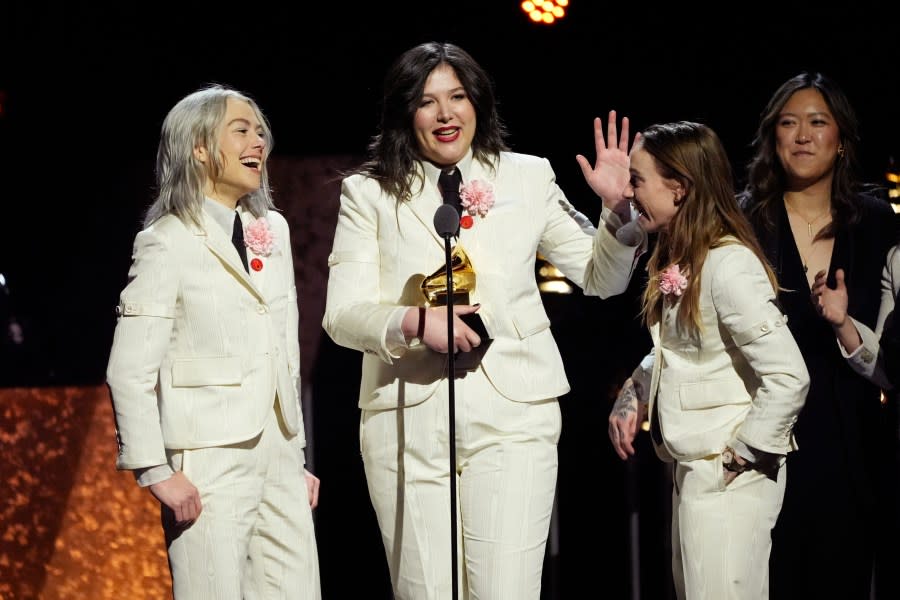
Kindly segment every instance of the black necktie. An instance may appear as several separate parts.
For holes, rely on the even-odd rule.
[[[444,203],[453,206],[461,215],[462,209],[459,191],[462,180],[460,170],[455,168],[450,172],[442,171],[438,181]]]
[[[232,241],[239,254],[245,270],[249,273],[248,261],[247,257],[246,246],[244,242],[243,231],[243,226],[239,214],[235,211],[232,237]]]

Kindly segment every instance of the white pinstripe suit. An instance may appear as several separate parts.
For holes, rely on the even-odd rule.
[[[299,400],[299,317],[288,226],[281,214],[271,211],[265,216],[276,239],[270,256],[258,256],[248,249],[248,258],[261,260],[262,269],[245,271],[228,233],[205,207],[202,226],[189,225],[169,214],[137,234],[128,284],[121,294],[117,324],[107,374],[115,412],[119,443],[118,469],[138,469],[168,463],[184,472],[200,491],[204,512],[189,530],[167,529],[176,596],[192,597],[239,598],[271,597],[272,586],[295,590],[295,598],[319,598],[317,556],[303,470],[305,439]],[[238,208],[245,223],[254,217]],[[288,581],[266,584],[275,575]],[[248,555],[255,559],[252,568],[245,563]]]
[[[425,186],[409,200],[400,202],[382,192],[376,181],[357,175],[344,180],[331,264],[323,327],[338,344],[364,352],[358,405],[361,409],[360,438],[370,497],[378,518],[397,600],[445,599],[450,594],[449,443],[456,443],[459,495],[462,596],[509,600],[537,599],[557,475],[557,447],[561,422],[557,397],[569,391],[569,383],[535,279],[535,256],[538,251],[589,294],[608,296],[625,291],[634,264],[635,248],[621,244],[604,228],[599,231],[566,200],[546,159],[504,151],[493,168],[472,159],[471,151],[458,165],[465,182],[480,180],[493,187],[495,202],[487,215],[458,237],[478,274],[471,302],[481,304],[479,311],[493,340],[478,369],[455,379],[456,439],[448,440],[447,356],[421,345],[397,351],[390,343],[397,314],[424,302],[417,285],[445,261],[444,242],[434,231],[433,216],[443,201],[437,187],[438,170],[427,162],[417,165]]]

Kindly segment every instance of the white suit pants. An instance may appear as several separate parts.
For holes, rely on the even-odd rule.
[[[471,600],[538,600],[558,469],[557,448],[562,423],[557,399],[533,403],[518,403],[499,395],[479,369],[455,380],[456,503],[459,598]],[[360,439],[368,487],[383,538],[396,600],[448,600],[452,593],[450,464],[449,459],[448,385],[444,382],[438,392],[424,403],[398,410],[362,411]]]
[[[172,466],[181,469],[201,493],[202,513],[192,526],[182,530],[174,524],[171,511],[164,508],[163,518],[175,599],[181,600],[319,600],[321,596],[314,526],[305,482],[303,451],[297,447],[297,437],[286,434],[276,405],[262,433],[251,440],[230,446],[185,450],[172,453]]]
[[[768,566],[771,549],[771,534],[782,505],[787,473],[784,464],[779,471],[777,483],[755,470],[739,474],[726,488],[720,454],[708,458],[676,463],[672,501],[672,528],[673,574],[678,598],[682,600],[768,600],[769,571]]]

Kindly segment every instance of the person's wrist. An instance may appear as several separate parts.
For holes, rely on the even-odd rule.
[[[753,464],[749,461],[744,460],[735,450],[730,447],[726,447],[722,453],[722,465],[726,470],[737,473],[741,473],[753,469]]]

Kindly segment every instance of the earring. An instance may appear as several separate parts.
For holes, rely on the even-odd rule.
[[[838,155],[841,157],[843,157],[845,153],[845,149],[842,143],[840,143],[838,148],[837,151]]]

